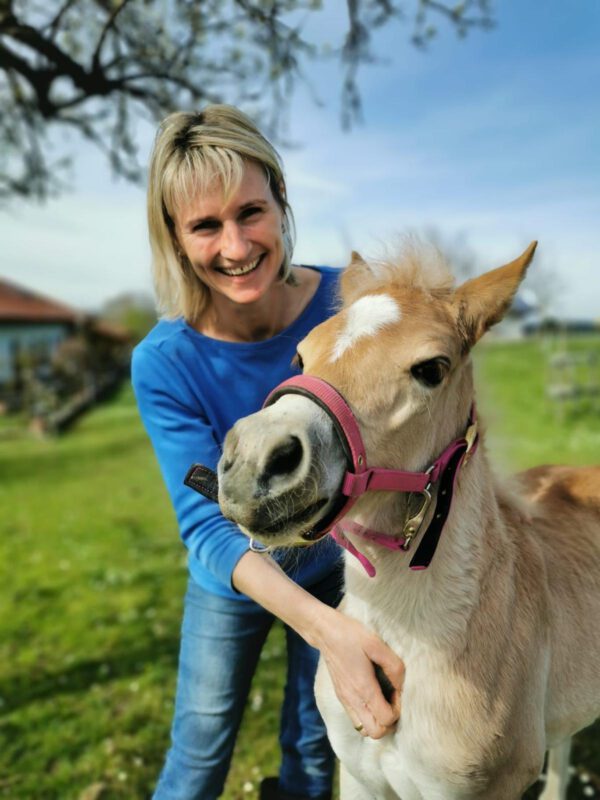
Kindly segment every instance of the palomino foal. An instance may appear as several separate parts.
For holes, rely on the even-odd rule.
[[[600,468],[539,467],[517,476],[511,490],[500,484],[491,472],[480,431],[477,439],[470,350],[487,329],[503,317],[534,253],[534,244],[518,260],[455,288],[444,267],[423,264],[428,254],[415,248],[396,263],[369,265],[356,254],[341,278],[342,311],[312,331],[298,349],[305,373],[328,383],[342,395],[359,425],[368,465],[384,476],[375,490],[352,498],[334,532],[347,549],[344,612],[374,629],[406,663],[401,718],[395,730],[376,742],[357,733],[334,692],[327,670],[320,665],[316,687],[318,702],[342,768],[342,800],[517,800],[538,776],[546,749],[556,748],[566,774],[569,737],[598,717],[600,702],[600,638],[595,634],[600,616]],[[269,407],[237,423],[227,439],[218,472],[222,512],[266,545],[306,544],[338,517],[340,496],[357,476],[348,476],[347,445],[323,403],[302,394],[281,393]],[[428,492],[385,490],[388,471],[423,476],[433,464]],[[455,479],[444,483],[446,466],[437,466],[451,442],[461,449]],[[566,778],[552,773],[543,796],[547,800],[566,798]],[[425,541],[426,557],[418,556]],[[436,524],[443,528],[431,539]]]

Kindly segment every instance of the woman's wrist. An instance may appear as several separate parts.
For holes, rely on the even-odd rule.
[[[310,645],[321,651],[330,638],[332,627],[336,622],[339,613],[336,609],[316,601],[307,610],[308,612],[301,621],[304,630],[296,630]],[[312,601],[315,599],[309,595]]]
[[[239,561],[234,570],[232,581],[236,589],[245,594],[292,628],[312,646],[320,649],[323,642],[327,640],[327,631],[332,623],[337,612],[316,598],[289,578],[275,561],[266,555],[254,553],[249,551]]]

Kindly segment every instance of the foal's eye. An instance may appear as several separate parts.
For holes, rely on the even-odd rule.
[[[410,370],[413,377],[426,387],[434,387],[440,384],[450,368],[450,361],[446,358],[442,356],[424,361],[414,365]]]
[[[302,358],[298,352],[296,352],[296,353],[292,360],[292,365],[296,367],[301,371],[303,370],[304,366]]]

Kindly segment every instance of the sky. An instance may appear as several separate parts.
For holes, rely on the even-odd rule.
[[[494,6],[496,25],[490,32],[475,30],[462,40],[440,19],[440,35],[423,53],[409,44],[410,27],[396,22],[379,31],[372,44],[380,62],[363,68],[358,79],[363,102],[362,121],[346,133],[340,128],[340,65],[311,64],[307,70],[313,90],[298,88],[292,99],[288,119],[292,147],[281,147],[297,230],[296,263],[345,265],[353,248],[367,256],[376,256],[405,232],[436,230],[443,241],[463,241],[476,257],[479,272],[498,266],[516,257],[533,238],[540,243],[531,271],[531,289],[547,289],[551,312],[563,317],[600,318],[600,3],[596,0],[497,0]],[[0,212],[0,276],[74,305],[92,311],[123,291],[151,292],[150,261],[145,224],[144,190],[111,178],[108,166],[90,144],[76,149],[77,164],[73,190],[43,206],[20,203]],[[329,0],[322,12],[307,17],[307,37],[335,43],[343,34],[342,0]],[[151,128],[140,126],[141,161],[147,161],[152,139]]]

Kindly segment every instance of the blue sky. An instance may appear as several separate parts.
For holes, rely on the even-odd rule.
[[[395,23],[377,34],[373,47],[383,62],[363,69],[359,79],[363,100],[363,122],[344,134],[339,125],[340,70],[335,64],[312,66],[308,73],[325,108],[315,106],[307,91],[299,89],[291,104],[289,134],[299,147],[282,149],[298,231],[297,262],[344,264],[352,247],[373,256],[404,231],[434,228],[450,241],[461,235],[476,255],[481,272],[511,259],[533,238],[541,241],[535,266],[543,276],[553,273],[552,311],[565,316],[600,317],[600,3],[596,0],[507,0],[496,3],[497,27],[489,32],[474,31],[462,41],[440,20],[440,36],[424,53],[409,46],[409,28]],[[110,179],[106,165],[92,148],[81,147],[74,192],[41,207],[20,205],[0,214],[0,274],[74,304],[91,309],[124,290],[149,290],[149,251],[146,243],[143,190]],[[308,22],[321,41],[338,42],[342,29],[339,1],[330,3]],[[147,158],[151,132],[142,127],[142,158]]]

